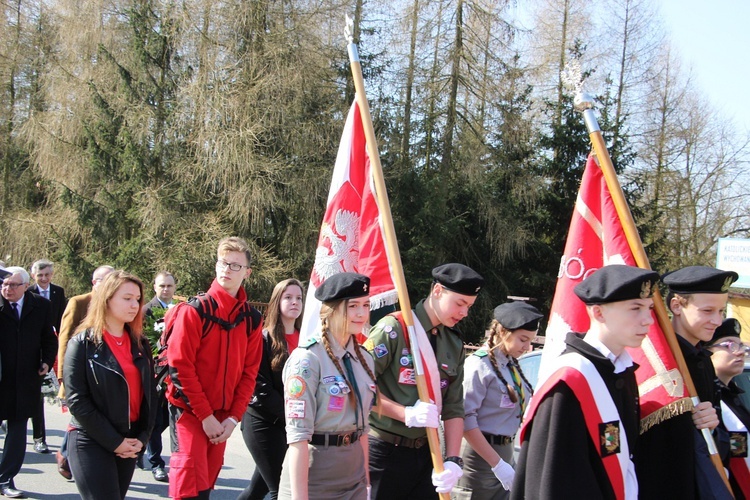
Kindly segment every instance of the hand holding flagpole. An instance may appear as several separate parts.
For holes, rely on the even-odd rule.
[[[414,361],[417,388],[420,400],[429,403],[428,389],[423,367],[408,294],[387,193],[368,101],[366,96],[357,47],[353,40],[352,28],[354,21],[347,15],[346,20],[345,35],[348,42],[348,51],[356,93],[356,99],[360,109],[372,174],[375,185],[375,192],[380,214],[388,258],[398,295],[403,319],[407,328]],[[426,427],[426,431],[434,470],[439,473],[444,470],[440,444],[437,429]],[[440,498],[446,500],[450,498],[448,494],[441,493]]]
[[[588,94],[580,90],[580,81],[574,101],[575,109],[582,113],[592,145],[596,155],[610,194],[624,231],[629,246],[638,267],[651,270],[650,264],[628,205],[623,193],[593,109],[594,99]],[[671,350],[689,393],[696,406],[699,402],[696,389],[691,377],[667,312],[666,307],[657,288],[653,297],[654,309],[657,320]],[[732,490],[727,478],[713,438],[709,429],[703,428],[701,432],[707,444],[712,461],[731,494]]]

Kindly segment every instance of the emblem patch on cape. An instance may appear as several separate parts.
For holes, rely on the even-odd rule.
[[[600,442],[600,453],[602,457],[604,457],[615,454],[620,453],[620,434],[619,421],[603,422],[599,424]]]
[[[738,431],[732,431],[729,438],[730,440],[730,453],[732,458],[743,458],[748,457],[748,432]]]

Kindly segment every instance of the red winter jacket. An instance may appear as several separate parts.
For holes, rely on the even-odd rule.
[[[202,338],[204,324],[194,307],[182,307],[177,313],[167,352],[170,374],[166,397],[171,404],[191,411],[201,421],[213,414],[220,422],[230,415],[240,420],[245,411],[254,391],[257,374],[262,354],[262,321],[248,336],[246,321],[252,321],[250,317],[228,332],[213,322],[207,335]],[[243,303],[248,300],[245,291],[241,287],[236,298],[231,296],[214,280],[208,293],[215,299],[218,305],[215,315],[230,322],[234,320]]]

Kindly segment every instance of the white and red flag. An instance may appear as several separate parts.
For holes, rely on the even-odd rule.
[[[550,365],[549,361],[563,351],[566,332],[586,333],[589,327],[589,319],[584,305],[573,292],[573,288],[586,277],[604,265],[621,264],[636,266],[635,259],[629,245],[602,172],[594,156],[590,155],[587,162],[572,218],[564,252],[560,264],[557,283],[550,314],[540,371],[540,382],[549,375],[546,369]],[[660,422],[688,410],[691,406],[686,386],[677,368],[677,364],[660,327],[654,317],[654,323],[640,349],[628,349],[632,357],[640,366],[635,374],[639,385],[641,412],[641,426],[642,432]]]
[[[314,332],[319,322],[320,303],[314,296],[315,291],[328,277],[341,272],[356,272],[367,276],[371,279],[370,292],[371,310],[396,303],[398,299],[386,252],[379,211],[375,197],[369,157],[359,108],[355,100],[349,112],[340,144],[330,186],[326,210],[321,227],[314,264],[307,293],[300,342],[309,338]],[[367,337],[360,337],[360,343]]]

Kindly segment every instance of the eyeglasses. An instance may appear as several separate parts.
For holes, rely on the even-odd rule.
[[[721,347],[728,350],[731,353],[735,354],[741,351],[743,352],[745,356],[750,355],[750,346],[746,345],[742,343],[738,343],[734,341],[727,341],[712,345],[711,347]]]
[[[22,286],[26,285],[26,283],[17,283],[5,282],[1,284],[2,288],[4,288],[15,289]]]
[[[236,272],[242,270],[243,268],[247,268],[250,266],[245,266],[240,264],[234,263],[228,263],[222,260],[218,260],[220,261],[217,261],[217,265],[220,269],[224,269],[228,268],[232,271]]]

